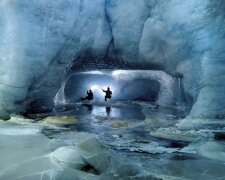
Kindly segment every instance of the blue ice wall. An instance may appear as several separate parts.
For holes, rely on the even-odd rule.
[[[76,56],[90,54],[97,57],[103,57],[108,56],[124,60],[129,63],[149,64],[156,65],[173,76],[178,72],[183,75],[183,87],[193,97],[194,105],[190,113],[192,117],[222,117],[225,113],[225,105],[222,101],[225,97],[225,62],[224,58],[225,32],[225,19],[224,15],[225,5],[223,0],[212,1],[208,0],[172,0],[168,1],[160,0],[60,0],[53,1],[47,0],[11,0],[7,1],[1,0],[0,5],[0,64],[0,99],[2,110],[15,111],[26,106],[35,99],[52,99],[60,86],[65,68]]]

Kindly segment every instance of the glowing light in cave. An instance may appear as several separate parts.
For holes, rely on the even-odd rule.
[[[116,70],[112,72],[112,76],[118,76],[122,74],[123,73],[125,72],[122,70]]]
[[[104,97],[105,93],[101,90],[104,89],[102,90],[107,90],[108,87],[110,87],[110,89],[113,93],[114,94],[115,94],[114,89],[115,89],[111,84],[105,85],[95,85],[97,84],[93,85],[89,88],[94,92],[94,95],[95,97],[100,98]]]
[[[89,71],[87,72],[82,72],[82,74],[87,74],[100,75],[105,74],[101,71]]]
[[[92,85],[90,89],[93,91],[95,91],[101,89],[101,87],[97,85]]]

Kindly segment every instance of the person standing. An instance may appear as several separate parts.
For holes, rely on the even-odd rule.
[[[110,87],[108,87],[107,90],[103,90],[102,88],[102,91],[106,94],[105,97],[105,101],[107,101],[107,99],[111,99],[112,95],[112,90],[111,92]]]

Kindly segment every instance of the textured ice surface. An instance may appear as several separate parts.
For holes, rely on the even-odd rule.
[[[1,122],[0,133],[1,131],[0,138],[1,147],[0,151],[1,155],[0,166],[0,179],[10,180],[13,179],[27,179],[31,180],[36,179],[46,180],[65,179],[80,179],[84,180],[95,179],[123,179],[127,177],[132,179],[141,178],[155,178],[140,165],[128,161],[124,162],[123,157],[118,156],[112,151],[107,148],[98,141],[95,136],[88,133],[68,132],[63,133],[63,129],[54,128],[60,133],[49,135],[50,139],[40,132],[44,130],[42,126],[36,124],[24,125],[11,123]]]
[[[151,132],[151,135],[162,138],[174,140],[179,141],[185,141],[189,142],[200,140],[203,138],[212,137],[212,133],[211,135],[210,131],[205,130],[195,131],[196,130],[183,131],[173,127],[168,127],[170,128],[160,128],[153,132]]]
[[[223,139],[215,140],[214,133],[222,133],[224,129],[216,121],[214,125],[209,119],[207,127],[198,125],[196,129],[186,127],[181,123],[186,120],[180,120],[173,116],[175,108],[159,106],[159,109],[155,109],[155,105],[144,102],[138,102],[145,109],[141,112],[146,114],[146,119],[132,119],[123,114],[119,117],[112,117],[101,114],[84,114],[80,113],[73,125],[66,125],[66,127],[56,127],[52,125],[71,122],[71,118],[65,118],[62,111],[56,116],[51,116],[45,119],[46,125],[41,125],[20,116],[14,116],[10,122],[1,122],[0,131],[0,142],[1,146],[0,153],[2,154],[0,162],[0,178],[8,180],[15,179],[60,179],[123,179],[154,179],[154,177],[165,179],[191,179],[202,178],[208,180],[225,177],[224,166],[225,158],[224,151],[225,145]],[[127,104],[122,103],[116,108],[126,107],[130,112],[139,111],[138,108],[134,109],[129,109],[128,107],[133,105],[133,103]],[[74,114],[71,110],[67,112],[65,107],[65,113]],[[189,119],[189,125],[193,122]],[[208,128],[212,125],[215,128]]]
[[[46,89],[45,94],[46,97],[53,97],[57,90],[57,86],[60,82],[62,73],[65,69],[66,64],[70,62],[76,54],[80,53],[87,50],[91,51],[96,54],[105,54],[108,45],[111,39],[111,32],[109,26],[109,22],[106,21],[105,10],[105,0],[98,0],[94,1],[95,6],[87,1],[68,1],[60,0],[56,2],[28,0],[22,2],[12,1],[0,1],[0,7],[1,11],[0,18],[2,19],[1,24],[0,34],[2,41],[0,45],[0,51],[2,55],[1,62],[1,90],[7,93],[1,95],[1,102],[5,101],[4,105],[9,109],[15,109],[13,102],[23,100],[27,95],[28,89],[32,84],[31,93],[27,98],[32,98],[42,96],[42,88]],[[31,83],[38,80],[39,82],[37,86]]]
[[[28,107],[27,111],[37,110],[41,112],[51,107],[52,100],[60,86],[66,67],[77,57],[90,57],[120,60],[128,65],[136,63],[136,67],[160,69],[174,76],[183,76],[182,83],[187,96],[192,96],[194,104],[189,117],[181,121],[167,113],[159,106],[159,112],[150,111],[154,106],[144,106],[142,111],[146,116],[145,121],[138,122],[131,119],[114,118],[97,117],[101,111],[95,111],[95,119],[81,118],[84,123],[73,128],[99,133],[97,137],[108,146],[123,154],[125,159],[121,158],[100,143],[89,133],[78,133],[71,127],[72,131],[66,133],[66,128],[52,128],[39,125],[18,125],[11,122],[29,123],[33,121],[13,118],[8,122],[0,122],[0,179],[60,179],[123,179],[130,175],[129,179],[152,179],[146,170],[165,179],[173,178],[200,179],[224,179],[225,146],[223,137],[219,140],[215,138],[215,133],[224,133],[225,95],[224,37],[225,21],[224,15],[225,5],[223,0],[212,1],[208,0],[172,0],[168,1],[158,0],[92,0],[59,0],[55,1],[45,0],[7,0],[0,0],[0,11],[0,112],[2,117],[7,117],[7,111],[16,111],[21,112]],[[170,95],[167,86],[168,80],[161,82],[165,94],[166,100]],[[121,126],[113,123],[122,121],[126,125],[121,128],[114,128]],[[139,71],[140,76],[146,78],[146,71]],[[127,77],[124,71],[114,73]],[[134,81],[133,76],[128,76],[129,81]],[[62,96],[58,99],[63,102],[66,97]],[[169,107],[177,114],[177,108]],[[55,118],[54,123],[62,121]],[[134,164],[127,160],[133,160]],[[137,162],[143,164],[140,167]]]
[[[224,128],[225,124],[224,119],[205,119],[185,118],[177,123],[176,125],[179,129],[188,130],[199,130],[204,129],[217,130]]]
[[[192,96],[195,103],[190,115],[194,117],[215,117],[224,115],[225,106],[223,102],[224,96],[224,18],[223,14],[225,5],[222,0],[215,1],[205,0],[186,0],[178,2],[177,0],[166,1],[142,0],[138,1],[132,0],[93,0],[91,3],[87,0],[82,1],[78,0],[71,1],[59,0],[55,2],[48,0],[30,0],[20,1],[13,0],[9,1],[0,1],[0,36],[1,40],[0,49],[1,54],[0,81],[0,97],[2,109],[11,110],[20,110],[30,104],[43,110],[47,109],[51,100],[55,95],[60,85],[65,67],[77,56],[115,57],[129,63],[135,62],[141,65],[153,65],[171,74],[182,73],[184,89]]]
[[[35,176],[35,174],[40,175],[45,172],[49,169],[54,168],[54,163],[52,163],[50,158],[48,157],[48,153],[50,153],[50,140],[40,133],[40,128],[36,126],[32,125],[20,125],[9,123],[1,122],[1,134],[0,139],[2,148],[1,149],[1,170],[0,175],[1,179],[13,179],[20,178],[24,176],[32,174]]]
[[[208,120],[210,121],[204,120],[207,122],[198,122],[195,118],[192,122],[191,119],[180,120],[176,125],[176,126],[165,128],[159,128],[151,133],[152,136],[160,138],[178,141],[190,142],[190,144],[182,149],[181,148],[181,152],[192,153],[197,154],[206,158],[215,160],[225,162],[224,155],[224,145],[225,145],[223,141],[219,141],[214,139],[215,135],[213,135],[217,132],[224,132],[224,131],[221,127],[221,123],[217,122],[213,122],[213,120]],[[183,122],[186,121],[185,125]],[[186,122],[189,121],[188,123]]]

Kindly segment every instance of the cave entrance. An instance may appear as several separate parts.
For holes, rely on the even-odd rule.
[[[157,107],[158,104],[160,108],[160,113],[164,113],[165,115],[172,114],[177,117],[185,117],[188,113],[191,106],[187,105],[186,97],[182,84],[182,78],[171,76],[163,71],[157,70],[92,70],[90,71],[74,71],[67,75],[54,99],[55,109],[69,107],[67,110],[72,110],[75,115],[82,115],[91,114],[95,116],[107,116],[121,118],[129,114],[129,118],[143,119],[143,110],[147,107]],[[107,89],[109,86],[113,93],[112,98],[108,103],[103,100],[105,95],[102,91],[102,89]],[[94,100],[87,102],[81,102],[80,98],[86,96],[86,92],[91,89],[94,94]],[[146,112],[144,112],[144,116],[146,116]],[[150,112],[152,113],[151,109],[147,114]],[[73,109],[78,109],[77,111]]]
[[[66,68],[63,81],[59,90],[54,99],[54,103],[55,107],[82,103],[80,98],[86,96],[86,92],[91,89],[94,94],[94,100],[90,103],[97,106],[99,102],[104,103],[104,98],[105,94],[101,90],[110,87],[113,93],[110,103],[123,102],[142,102],[151,104],[176,108],[186,106],[186,96],[181,81],[183,80],[179,77],[174,77],[156,67],[150,70],[150,67],[139,66],[138,64],[127,64],[120,60],[113,60],[105,58],[88,57],[84,58],[75,58]]]
[[[175,84],[175,79],[162,71],[148,70],[103,70],[101,71],[94,71],[78,72],[70,74],[63,82],[61,87],[54,100],[55,105],[62,104],[80,102],[80,97],[86,95],[86,91],[90,89],[94,92],[94,101],[104,101],[104,94],[101,89],[105,89],[109,86],[113,92],[113,96],[112,101],[138,101],[155,102],[161,104],[173,104],[175,100],[173,91]]]
[[[77,73],[73,74],[66,82],[64,91],[66,100],[68,102],[75,102],[80,101],[80,97],[86,95],[86,91],[90,89],[94,92],[94,101],[104,101],[104,97],[105,95],[102,89],[106,90],[108,86],[113,93],[111,101],[146,101],[155,102],[158,97],[158,93],[160,89],[160,85],[157,81],[150,79],[142,79],[138,77],[133,77],[135,78],[130,79],[129,75],[129,71],[127,71],[129,77],[124,77],[116,76],[114,71],[89,71],[91,72]]]
[[[112,117],[122,117],[127,116],[124,114],[129,114],[133,117],[143,119],[142,108],[143,110],[142,103],[146,103],[149,105],[154,105],[158,104],[165,109],[161,111],[166,113],[172,110],[175,113],[174,109],[184,101],[182,98],[184,93],[183,93],[181,84],[179,79],[171,76],[162,71],[152,70],[101,70],[95,71],[75,72],[70,74],[63,82],[60,89],[54,99],[55,107],[68,106],[78,107],[79,111],[75,112],[79,115],[89,112],[97,116],[104,114],[104,116],[110,115]],[[94,94],[94,100],[82,103],[80,97],[86,96],[86,92],[91,89]],[[112,98],[107,104],[104,100],[105,95],[102,91],[102,89],[107,89],[109,86],[113,93]],[[135,106],[134,104],[142,105],[140,106]],[[81,106],[85,104],[86,108]],[[111,111],[112,106],[114,110]]]

